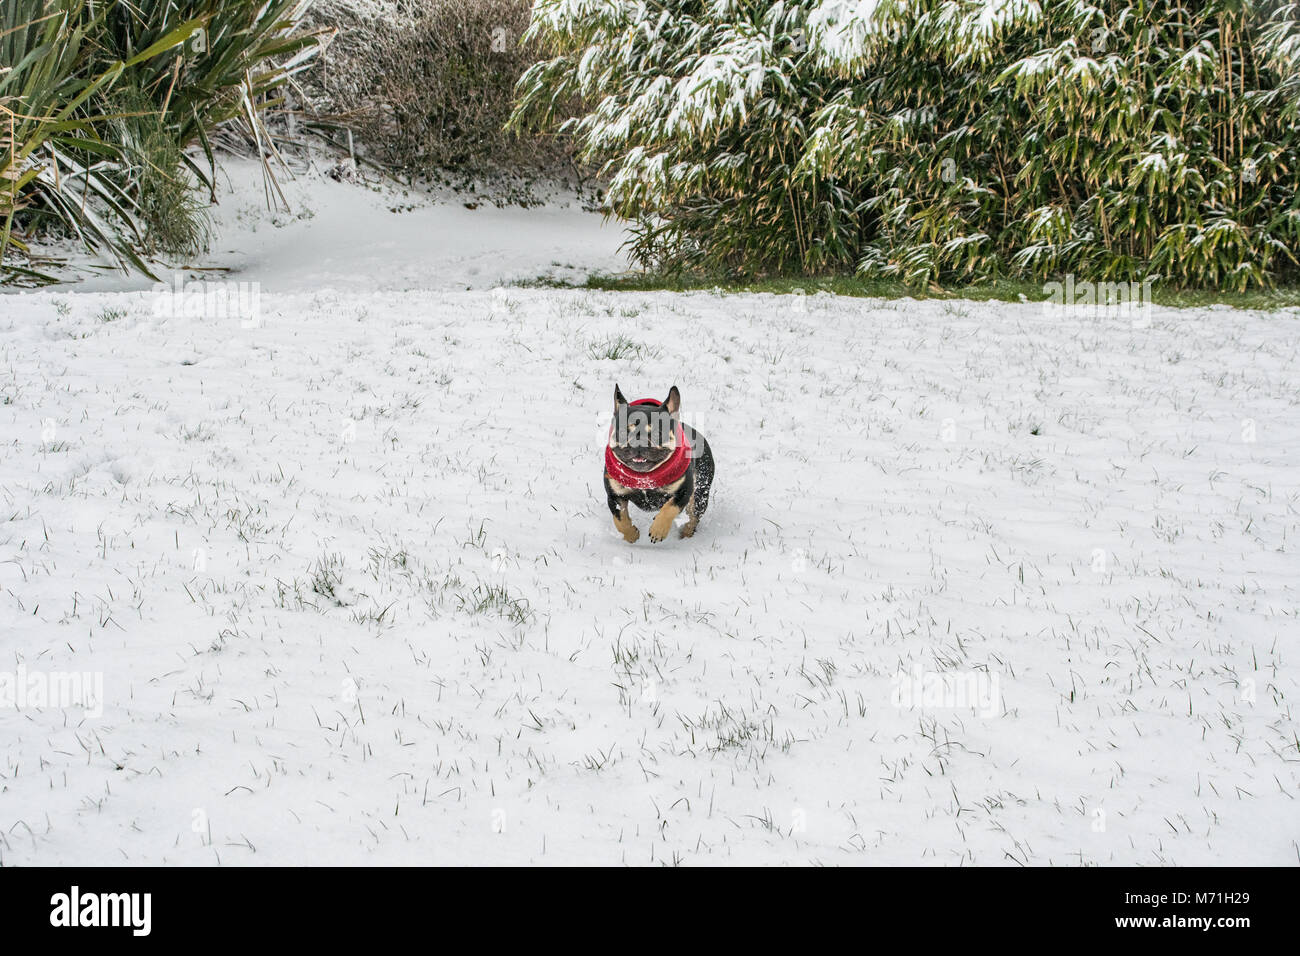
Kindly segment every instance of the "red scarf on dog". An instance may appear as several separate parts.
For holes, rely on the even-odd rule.
[[[608,476],[623,486],[641,490],[661,488],[676,482],[685,474],[691,459],[691,447],[686,438],[684,430],[679,421],[675,451],[664,462],[647,472],[638,472],[627,467],[615,455],[611,446],[607,445],[605,456],[605,471]],[[656,399],[642,399],[630,403],[631,405],[660,404]],[[611,441],[614,435],[611,427]]]

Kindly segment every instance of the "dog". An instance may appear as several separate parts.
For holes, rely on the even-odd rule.
[[[691,538],[708,506],[715,467],[710,445],[702,434],[680,420],[681,396],[675,385],[662,403],[646,398],[629,404],[616,383],[614,398],[614,415],[605,457],[604,485],[614,524],[627,543],[635,543],[641,534],[629,516],[629,504],[656,513],[649,530],[650,541],[657,543],[667,539],[677,516],[684,510],[689,518],[680,531],[680,538]]]

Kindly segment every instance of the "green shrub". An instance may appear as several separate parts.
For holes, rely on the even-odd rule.
[[[116,145],[124,161],[119,176],[120,183],[134,196],[138,222],[143,231],[139,248],[147,255],[164,255],[180,258],[192,257],[206,250],[210,234],[206,211],[206,198],[197,191],[195,177],[187,167],[185,153],[162,112],[138,89],[125,88],[114,91],[106,136]]]
[[[625,2],[539,0],[528,34],[548,55],[521,79],[514,125],[552,124],[551,103],[580,95],[587,111],[567,123],[584,158],[602,164],[612,177],[608,211],[633,221],[632,253],[641,263],[667,269],[699,268],[748,274],[846,271],[916,283],[1004,276],[1042,279],[1067,272],[1098,279],[1154,279],[1175,285],[1247,288],[1295,278],[1298,205],[1296,6],[1255,0],[1138,0],[883,0],[877,3]]]

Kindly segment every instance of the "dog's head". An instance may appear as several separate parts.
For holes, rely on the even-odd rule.
[[[609,444],[616,458],[630,470],[648,473],[667,460],[676,449],[680,414],[680,395],[676,386],[672,387],[666,399],[661,403],[629,404],[616,384],[614,407],[614,415]]]

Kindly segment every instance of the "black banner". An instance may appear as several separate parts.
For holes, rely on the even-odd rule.
[[[437,939],[453,923],[461,928],[569,924],[573,934],[645,932],[658,921],[677,918],[708,924],[703,936],[766,933],[774,920],[803,924],[807,931],[851,919],[856,932],[879,933],[935,934],[933,942],[1105,941],[1183,945],[1196,937],[1223,946],[1262,943],[1290,930],[1294,875],[1291,871],[1230,868],[1174,869],[862,869],[797,875],[793,870],[700,869],[673,879],[571,870],[546,873],[477,869],[452,872],[417,869],[12,869],[0,870],[0,912],[11,944],[37,935],[51,941],[86,943],[112,937],[125,945],[202,940],[206,944],[285,941],[339,945],[394,933]]]

